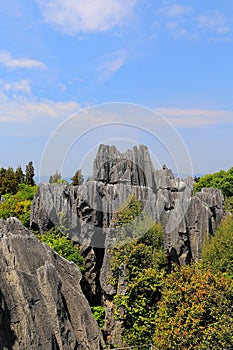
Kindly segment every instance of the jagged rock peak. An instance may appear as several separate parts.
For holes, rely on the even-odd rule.
[[[61,257],[45,244],[38,241],[36,237],[27,230],[23,226],[17,219],[11,218],[5,222],[0,219],[0,342],[0,350],[10,349],[19,350],[101,350],[105,348],[100,329],[93,317],[88,303],[82,292],[80,285],[81,273],[76,265]]]
[[[96,157],[94,161],[93,172],[93,180],[103,182],[107,184],[124,183],[128,183],[132,185],[139,186],[145,186],[153,188],[155,187],[154,170],[148,149],[145,145],[134,146],[131,150],[128,150],[124,153],[119,152],[115,146],[111,146],[102,144],[99,147]]]

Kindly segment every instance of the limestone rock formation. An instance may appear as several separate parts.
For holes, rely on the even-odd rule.
[[[39,242],[34,235],[24,228],[17,219],[11,218],[6,221],[0,220],[0,346],[1,350],[13,349],[20,350],[100,350],[105,348],[101,333],[97,324],[92,315],[89,305],[80,288],[81,273],[75,264],[62,258],[46,245]]]
[[[59,225],[66,229],[66,233],[74,240],[80,242],[83,252],[90,247],[105,249],[110,241],[109,237],[113,214],[126,202],[130,195],[134,194],[137,200],[142,201],[144,208],[144,212],[154,220],[162,224],[164,231],[165,248],[172,252],[172,257],[182,264],[200,259],[204,233],[213,235],[224,214],[223,197],[221,191],[214,189],[206,189],[194,196],[193,189],[193,181],[191,177],[182,180],[174,177],[173,173],[165,166],[160,170],[154,170],[147,147],[141,145],[121,154],[115,146],[101,145],[94,161],[93,174],[91,180],[80,186],[74,187],[66,184],[62,185],[41,185],[33,201],[31,213],[31,228],[38,229],[42,233],[55,225]]]
[[[194,195],[192,178],[180,179],[175,177],[172,172],[165,166],[159,170],[155,170],[151,161],[148,149],[141,145],[121,154],[114,146],[101,145],[94,161],[92,178],[87,182],[77,187],[66,185],[53,186],[41,185],[33,201],[31,213],[31,227],[38,229],[42,233],[55,224],[62,226],[70,237],[81,245],[82,253],[86,261],[86,270],[85,275],[86,281],[83,285],[83,289],[90,303],[97,305],[101,303],[105,305],[108,318],[106,333],[113,335],[117,327],[111,319],[113,305],[112,300],[116,292],[109,282],[111,246],[114,242],[117,234],[112,220],[115,212],[125,203],[132,194],[143,204],[144,212],[153,220],[161,223],[164,233],[164,245],[172,260],[180,264],[186,264],[200,259],[205,234],[213,234],[224,216],[224,206],[222,192],[216,189],[204,189],[199,193]]]

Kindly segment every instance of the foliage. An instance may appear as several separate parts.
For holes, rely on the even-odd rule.
[[[210,266],[212,270],[216,272],[220,271],[233,278],[233,218],[229,214],[226,218],[217,229],[215,236],[210,237],[206,238],[203,249],[202,254],[202,265],[205,267]]]
[[[158,303],[158,309],[155,320],[156,324],[154,336],[154,343],[160,350],[175,349],[183,349],[187,350],[196,349],[228,349],[233,343],[233,330],[232,326],[233,318],[232,312],[233,302],[233,285],[231,280],[226,278],[222,275],[213,274],[209,269],[203,270],[198,265],[180,267],[176,267],[173,272],[166,277],[162,293],[162,299]]]
[[[233,215],[233,196],[229,197],[225,197],[225,199],[224,203],[225,209],[227,212],[231,212]]]
[[[60,172],[59,174],[57,170],[55,173],[56,174],[51,175],[49,179],[49,183],[52,184],[58,184],[59,182],[62,178]]]
[[[18,182],[14,171],[12,167],[10,167],[7,169],[1,168],[0,171],[0,194],[5,195],[3,194],[9,193],[14,194],[17,192],[18,186]]]
[[[22,170],[21,166],[18,166],[15,172],[15,177],[18,184],[24,183],[25,181],[25,176]]]
[[[92,307],[91,308],[92,312],[94,317],[98,324],[101,330],[104,328],[105,318],[105,311],[104,307],[100,306],[94,306]]]
[[[33,163],[31,160],[26,167],[25,183],[29,185],[33,186],[35,185],[34,178],[33,180],[34,176],[34,170]]]
[[[62,177],[60,173],[59,174],[57,170],[55,173],[56,174],[51,175],[49,179],[49,183],[53,185],[57,184],[61,184],[66,182],[66,180],[62,179]]]
[[[73,186],[77,186],[81,185],[84,181],[84,180],[81,169],[78,169],[75,174],[72,178],[71,181],[72,179],[72,184]]]
[[[22,223],[24,225],[27,227],[29,226],[30,218],[30,209],[32,200],[37,189],[37,187],[35,186],[31,186],[24,184],[19,184],[18,187],[18,192],[15,194],[7,194],[3,197],[5,197],[5,201],[1,202],[0,205],[0,218],[5,219],[9,218],[10,217],[17,217]]]
[[[34,186],[35,184],[33,179],[34,173],[34,169],[31,161],[29,163],[26,168],[26,176],[23,172],[21,166],[17,166],[16,172],[12,167],[8,167],[8,169],[2,168],[0,168],[0,195],[11,194],[16,194],[19,188],[19,184],[21,184],[25,183],[29,185]]]
[[[233,196],[233,167],[226,171],[222,170],[216,173],[212,174],[208,174],[198,179],[194,186],[195,192],[202,191],[200,190],[204,187],[208,187],[217,188],[221,190],[223,192],[224,196],[228,197]]]
[[[116,213],[113,219],[116,228],[122,227],[123,226],[131,222],[137,217],[139,216],[143,209],[142,203],[141,202],[136,200],[135,195],[131,195],[125,205],[122,205],[122,206]]]
[[[60,231],[58,227],[53,227],[53,228],[46,232],[41,235],[38,234],[37,236],[41,242],[45,242],[46,243],[56,252],[63,257],[69,261],[73,261],[76,265],[78,265],[81,271],[85,270],[84,269],[84,260],[82,256],[80,255],[78,246],[73,244],[75,243],[71,240]]]
[[[121,244],[116,245],[112,248],[111,257],[111,262],[112,272],[111,282],[118,291],[114,298],[115,310],[115,317],[123,322],[124,329],[123,334],[123,339],[127,345],[143,344],[151,342],[155,325],[154,321],[157,308],[157,302],[160,298],[164,272],[161,267],[165,262],[165,255],[163,251],[163,233],[160,225],[153,223],[152,220],[142,213],[142,203],[137,201],[133,195],[129,200],[127,205],[119,210],[114,219],[115,225],[118,229],[118,234],[124,237],[127,230],[127,237],[132,239],[121,240]],[[123,280],[126,286],[124,292],[121,286],[117,284],[119,280]]]

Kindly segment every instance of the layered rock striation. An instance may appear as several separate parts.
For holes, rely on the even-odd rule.
[[[9,349],[20,350],[100,350],[105,348],[101,332],[92,315],[90,307],[80,287],[81,273],[75,264],[64,259],[58,255],[45,244],[40,243],[32,233],[24,228],[17,219],[11,218],[6,221],[0,220],[0,345],[0,349],[5,350]]]

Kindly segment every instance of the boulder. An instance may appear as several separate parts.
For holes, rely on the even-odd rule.
[[[25,229],[17,219],[11,218],[6,221],[0,220],[0,346],[2,350],[12,349],[17,350],[87,350],[100,350],[105,348],[101,332],[92,315],[90,307],[80,287],[81,273],[76,265],[61,257],[45,244],[40,243],[36,237],[29,231]]]

